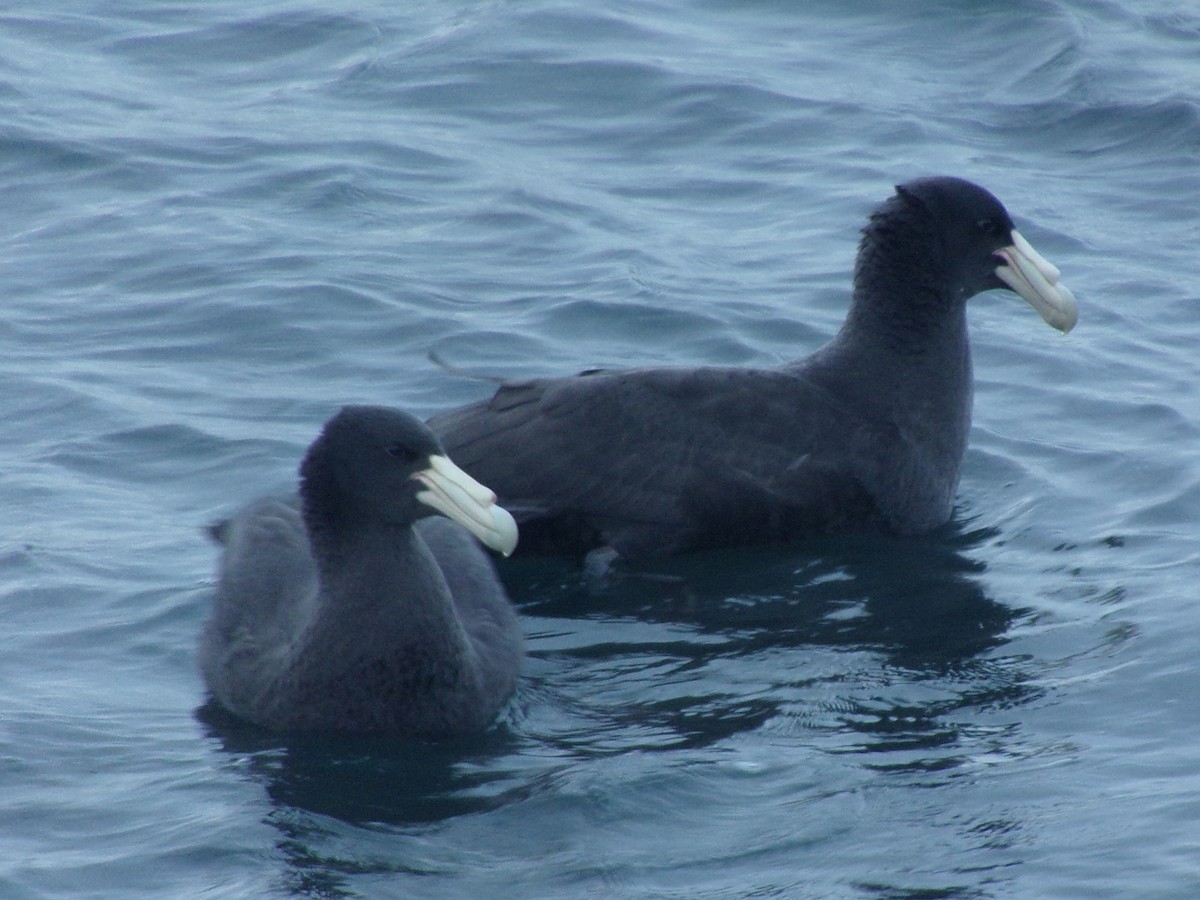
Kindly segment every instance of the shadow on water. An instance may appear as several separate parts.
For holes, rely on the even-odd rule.
[[[487,811],[513,799],[511,784],[479,763],[514,752],[516,740],[502,725],[483,734],[441,741],[329,734],[305,735],[278,735],[237,719],[211,700],[197,711],[197,717],[225,752],[245,761],[251,777],[265,785],[270,800],[278,806],[298,807],[353,824],[437,822],[457,815]]]
[[[502,725],[483,734],[446,741],[427,741],[380,736],[278,735],[238,719],[211,700],[195,712],[206,732],[247,776],[264,789],[272,810],[263,820],[277,832],[276,846],[284,866],[282,875],[287,895],[320,898],[361,897],[350,885],[361,874],[424,875],[428,872],[378,858],[365,863],[357,852],[340,853],[322,849],[344,832],[340,823],[359,829],[385,828],[417,832],[454,817],[485,812],[522,798],[531,788],[488,763],[512,755],[517,741]]]
[[[640,661],[673,660],[670,666],[658,666],[669,689],[642,677],[637,696],[624,696],[605,711],[591,690],[578,714],[619,733],[623,726],[644,738],[640,743],[606,739],[604,727],[568,732],[553,742],[563,750],[584,756],[707,746],[785,715],[814,718],[809,707],[821,693],[811,685],[823,677],[838,696],[839,714],[826,717],[830,728],[855,738],[842,749],[874,755],[896,749],[935,748],[956,743],[955,711],[1026,703],[1035,691],[1021,666],[983,654],[1004,644],[1009,626],[1028,611],[1002,605],[986,595],[981,577],[986,567],[966,555],[996,533],[988,530],[966,531],[954,524],[924,538],[840,537],[789,547],[714,552],[647,565],[590,583],[561,561],[516,561],[505,565],[504,578],[523,615],[549,623],[633,621],[628,645],[604,632],[605,639],[552,652],[597,662],[628,657],[631,672]],[[908,700],[847,690],[851,677],[844,671],[812,676],[805,663],[821,648],[870,655],[872,670],[892,673],[886,680],[935,685],[939,696]],[[733,660],[752,672],[733,681],[695,675],[690,692],[677,688],[689,673]],[[684,626],[659,644],[645,642],[636,623]]]
[[[633,616],[646,621],[689,623],[703,633],[728,637],[725,653],[752,652],[767,646],[808,645],[870,647],[884,654],[892,665],[911,667],[951,666],[1004,642],[1003,633],[1021,613],[989,598],[978,580],[986,567],[965,555],[965,551],[996,534],[990,530],[964,532],[952,526],[928,537],[904,539],[871,535],[811,540],[795,547],[742,549],[704,553],[619,571],[598,582],[585,579],[559,561],[518,561],[506,564],[504,579],[523,614],[560,618],[603,615]]]

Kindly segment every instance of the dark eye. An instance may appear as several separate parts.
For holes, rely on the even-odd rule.
[[[995,219],[981,219],[976,223],[979,230],[986,235],[997,238],[1005,237],[1007,230],[1003,223]]]
[[[404,463],[409,464],[416,462],[419,456],[417,452],[407,444],[401,443],[394,443],[387,446],[385,449],[388,455]]]

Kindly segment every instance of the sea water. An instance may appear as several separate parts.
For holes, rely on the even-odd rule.
[[[1196,695],[1200,405],[1200,9],[1167,0],[1017,0],[1011,3],[680,0],[167,4],[17,1],[0,12],[0,870],[4,898],[155,897],[1200,897],[1200,707]],[[844,538],[788,547],[697,555],[656,565],[646,578],[589,586],[570,561],[516,561],[504,570],[530,650],[516,698],[491,733],[445,744],[275,736],[238,723],[206,703],[194,643],[213,593],[215,552],[201,526],[257,494],[289,487],[302,450],[340,403],[386,403],[427,415],[486,395],[487,380],[646,364],[773,366],[813,351],[843,318],[859,227],[897,182],[931,173],[968,177],[994,191],[1080,299],[1079,327],[1063,338],[1010,293],[981,294],[969,307],[977,379],[974,425],[952,524],[922,539]]]

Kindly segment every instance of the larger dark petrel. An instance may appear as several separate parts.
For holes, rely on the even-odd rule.
[[[905,183],[872,214],[860,241],[849,313],[835,338],[812,355],[776,369],[698,367],[602,371],[504,384],[491,398],[435,417],[429,424],[461,467],[493,488],[521,525],[523,551],[575,552],[607,547],[628,559],[699,548],[769,542],[847,529],[878,528],[901,534],[923,533],[948,521],[967,441],[972,405],[972,371],[965,302],[980,291],[1004,287],[1022,296],[1052,326],[1066,333],[1076,323],[1076,302],[1053,267],[1019,234],[1004,206],[985,189],[959,178],[932,177]]]

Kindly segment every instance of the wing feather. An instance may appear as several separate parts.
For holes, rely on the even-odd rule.
[[[714,368],[637,370],[505,384],[489,399],[436,417],[429,422],[457,463],[496,492],[522,525],[522,546],[541,544],[539,528],[567,543],[608,544],[627,556],[661,553],[715,543],[741,543],[822,530],[835,519],[869,514],[870,499],[859,474],[840,463],[837,434],[845,436],[847,454],[863,426],[855,412],[803,377],[781,371]]]

